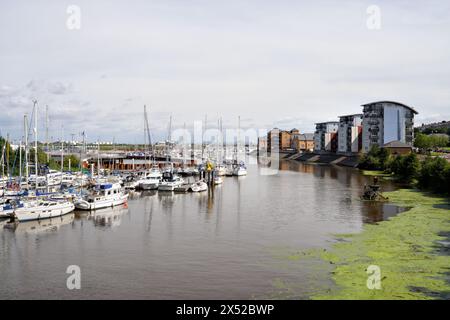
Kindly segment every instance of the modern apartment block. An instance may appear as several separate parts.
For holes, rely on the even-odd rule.
[[[381,147],[390,142],[397,141],[404,143],[412,147],[413,146],[414,134],[413,128],[414,122],[414,115],[419,113],[411,107],[394,101],[379,101],[362,105],[363,109],[363,152],[368,152],[373,145],[377,145]]]
[[[338,141],[337,137],[339,126],[339,122],[333,121],[328,121],[330,122],[316,123],[316,130],[314,134],[314,151],[319,152],[337,152]]]
[[[362,148],[362,128],[363,114],[352,114],[352,115],[339,116],[338,144],[338,152],[342,154],[354,154],[359,152]]]

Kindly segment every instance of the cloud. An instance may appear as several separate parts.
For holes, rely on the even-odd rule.
[[[58,95],[62,95],[67,94],[71,91],[72,87],[72,85],[70,84],[65,84],[61,82],[53,82],[48,85],[48,92],[52,94]]]
[[[314,122],[334,120],[341,114],[360,112],[362,103],[377,100],[397,100],[416,107],[419,113],[416,124],[432,116],[449,119],[450,43],[447,38],[450,27],[450,3],[444,1],[408,2],[376,1],[382,13],[382,30],[371,31],[366,28],[367,8],[372,2],[289,1],[240,0],[220,1],[135,1],[132,5],[122,2],[80,0],[76,3],[81,9],[82,29],[70,31],[65,26],[66,6],[62,3],[46,0],[37,3],[6,2],[0,14],[0,71],[0,110],[11,122],[2,124],[2,128],[20,138],[21,119],[24,112],[32,113],[32,99],[39,100],[40,119],[44,119],[44,105],[49,106],[52,127],[57,128],[64,124],[68,132],[85,131],[104,140],[116,135],[116,141],[143,141],[143,104],[148,106],[150,126],[155,139],[166,137],[169,115],[173,114],[173,127],[192,126],[194,121],[202,121],[206,113],[211,127],[216,125],[218,117],[222,116],[224,127],[236,127],[239,114],[242,127],[269,128],[275,126],[290,129],[294,127],[307,132],[314,131]]]

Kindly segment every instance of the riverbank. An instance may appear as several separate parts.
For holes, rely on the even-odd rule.
[[[448,238],[450,234],[450,204],[448,198],[438,197],[415,190],[402,189],[397,191],[386,193],[390,200],[401,206],[410,207],[411,209],[388,220],[375,225],[366,225],[362,233],[351,235],[338,235],[343,241],[334,245],[332,249],[320,253],[320,257],[331,264],[336,266],[332,273],[332,277],[336,284],[336,288],[324,294],[317,294],[311,298],[316,299],[444,299],[450,297],[449,267],[450,263]],[[366,270],[371,265],[379,266],[381,273],[381,289],[368,289],[367,282],[369,275]]]

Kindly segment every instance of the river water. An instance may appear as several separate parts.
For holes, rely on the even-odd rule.
[[[262,175],[257,165],[249,165],[247,177],[225,177],[222,185],[200,194],[132,193],[127,206],[102,210],[91,214],[76,212],[57,219],[11,225],[0,221],[0,299],[26,298],[85,299],[228,299],[281,298],[306,299],[310,294],[333,285],[329,276],[329,268],[319,261],[312,263],[284,259],[293,252],[313,248],[328,248],[336,239],[332,234],[359,232],[364,223],[375,223],[398,213],[401,208],[388,204],[375,204],[358,200],[363,187],[370,179],[349,168],[306,164],[293,161],[282,161],[277,175]],[[69,276],[66,272],[69,265],[80,266],[81,290],[68,290],[66,283]],[[383,191],[393,190],[394,186],[383,181]]]

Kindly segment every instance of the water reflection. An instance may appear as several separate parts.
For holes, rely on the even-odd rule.
[[[362,201],[361,197],[364,185],[372,183],[373,177],[361,175],[357,169],[334,165],[312,164],[295,161],[287,161],[285,160],[280,162],[280,170],[292,171],[312,174],[319,179],[315,181],[314,188],[315,190],[316,203],[327,202],[327,192],[341,192],[341,198],[338,204],[340,210],[336,210],[344,215],[356,206],[361,207],[361,217],[363,223],[373,223],[380,222],[407,210],[407,208],[403,208],[390,203],[371,201]],[[379,180],[383,192],[392,191],[398,187],[391,180]],[[320,179],[326,179],[336,180],[342,187],[337,186],[335,187],[320,182]],[[326,215],[322,215],[322,218],[326,219]]]
[[[75,298],[202,299],[247,299],[272,291],[271,278],[293,279],[303,285],[300,294],[308,295],[306,284],[319,276],[299,262],[294,270],[280,267],[270,252],[282,248],[306,249],[327,247],[334,239],[333,234],[360,232],[363,223],[380,221],[402,210],[388,203],[370,203],[359,200],[363,186],[371,179],[361,176],[355,169],[301,163],[294,161],[282,161],[277,175],[262,175],[259,166],[249,165],[247,177],[224,177],[223,185],[213,186],[206,192],[183,194],[157,191],[131,192],[127,208],[118,207],[94,212],[75,212],[75,219],[53,232],[41,233],[37,236],[27,236],[28,233],[0,231],[0,298],[37,298],[40,292],[49,292],[49,298]],[[67,291],[64,270],[71,264],[78,264],[83,268],[87,286],[75,293]],[[383,182],[383,190],[396,187],[389,182]],[[55,279],[55,275],[61,275],[61,279]]]
[[[75,215],[73,213],[62,216],[48,219],[38,220],[23,222],[13,222],[4,224],[5,229],[12,231],[16,233],[37,234],[45,232],[54,232],[58,231],[60,227],[64,225],[71,224],[74,220]]]
[[[118,206],[109,208],[100,209],[93,211],[89,212],[83,211],[76,211],[75,214],[77,220],[83,220],[92,221],[95,227],[104,228],[118,228],[121,224],[122,216],[130,212],[127,205]]]

